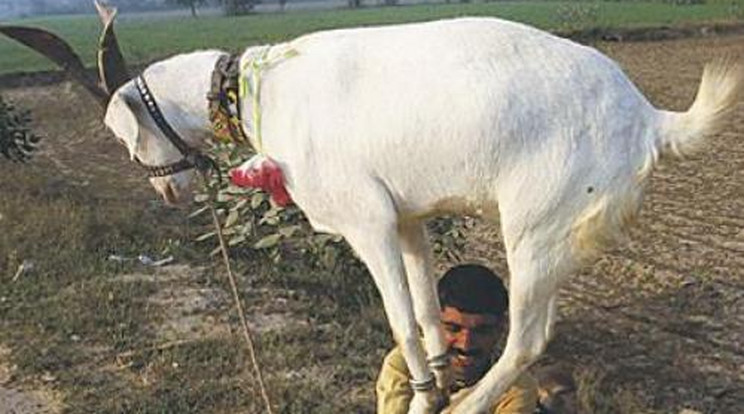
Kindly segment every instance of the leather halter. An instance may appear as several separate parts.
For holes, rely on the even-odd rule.
[[[135,156],[135,160],[147,170],[149,177],[163,177],[194,168],[201,172],[205,172],[212,168],[219,172],[219,169],[215,161],[187,144],[166,120],[144,78],[141,74],[135,80],[135,85],[142,100],[150,116],[160,130],[177,149],[183,157],[180,161],[161,166],[151,166],[144,163]]]

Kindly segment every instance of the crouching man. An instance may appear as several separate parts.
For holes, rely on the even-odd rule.
[[[501,279],[487,268],[477,265],[461,265],[448,270],[438,283],[438,292],[441,308],[441,320],[455,376],[449,407],[445,409],[445,413],[464,399],[500,356],[498,345],[507,328],[508,295]],[[397,346],[385,357],[376,386],[378,414],[406,414],[414,394],[408,382],[411,378],[401,351]],[[537,382],[524,372],[495,404],[489,414],[532,414],[535,410],[538,397]]]

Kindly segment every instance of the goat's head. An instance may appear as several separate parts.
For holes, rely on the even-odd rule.
[[[167,203],[173,204],[190,200],[191,184],[194,180],[195,172],[192,168],[180,169],[187,159],[193,164],[192,154],[173,144],[159,126],[155,123],[129,74],[114,31],[115,10],[95,0],[95,5],[98,11],[103,27],[98,54],[99,80],[92,79],[85,70],[83,63],[70,46],[58,36],[42,29],[13,26],[0,26],[0,32],[40,53],[60,66],[89,91],[96,100],[105,110],[104,123],[127,149],[132,160],[149,168],[151,184]]]
[[[133,81],[129,81],[112,94],[110,101],[107,106],[104,121],[105,125],[128,150],[131,160],[143,166],[148,170],[150,183],[168,204],[186,203],[191,200],[192,190],[192,184],[195,180],[196,170],[192,168],[179,168],[180,163],[187,160],[187,156],[183,153],[165,136],[163,132],[153,120],[144,103],[140,98]]]

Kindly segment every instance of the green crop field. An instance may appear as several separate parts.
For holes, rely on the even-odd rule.
[[[499,2],[472,4],[447,4],[365,8],[356,10],[345,9],[264,14],[232,18],[227,17],[142,19],[128,18],[126,14],[121,15],[118,31],[125,54],[132,63],[144,63],[173,54],[203,48],[215,48],[237,50],[250,45],[283,41],[310,32],[326,29],[419,21],[465,16],[496,16],[525,23],[557,32],[591,28],[650,27],[744,21],[743,7],[729,2],[680,6],[664,3],[630,2]],[[8,23],[44,27],[50,29],[70,42],[89,66],[93,64],[99,25],[95,15],[21,20]],[[43,59],[5,39],[0,39],[0,73],[5,73],[51,69],[51,65]]]

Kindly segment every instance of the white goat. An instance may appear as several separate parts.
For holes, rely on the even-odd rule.
[[[447,387],[448,369],[430,369],[426,356],[440,356],[447,350],[439,326],[439,310],[424,220],[435,215],[456,213],[479,214],[500,222],[510,271],[510,329],[504,353],[455,413],[482,413],[544,349],[552,331],[559,285],[570,273],[593,258],[604,246],[624,235],[640,204],[643,186],[660,154],[685,154],[717,130],[742,86],[742,65],[718,64],[706,67],[695,103],[684,114],[659,110],[651,106],[614,62],[592,49],[523,25],[490,18],[460,19],[382,27],[329,31],[307,35],[270,49],[270,57],[292,50],[298,53],[262,73],[263,150],[283,168],[289,193],[317,230],[343,235],[369,268],[382,295],[388,318],[414,379],[422,383],[436,374],[438,389]],[[150,66],[143,74],[168,121],[191,146],[203,148],[211,132],[205,99],[219,50],[180,55]],[[175,162],[183,157],[152,122],[132,81],[114,92],[105,117],[106,124],[142,163],[157,165]],[[152,179],[153,186],[167,200],[173,203],[190,195],[193,171]],[[410,413],[434,412],[437,389],[416,391]],[[250,99],[243,101],[245,129],[252,127]],[[247,63],[265,49],[249,48],[242,57]],[[425,350],[421,346],[417,325],[423,329]]]

